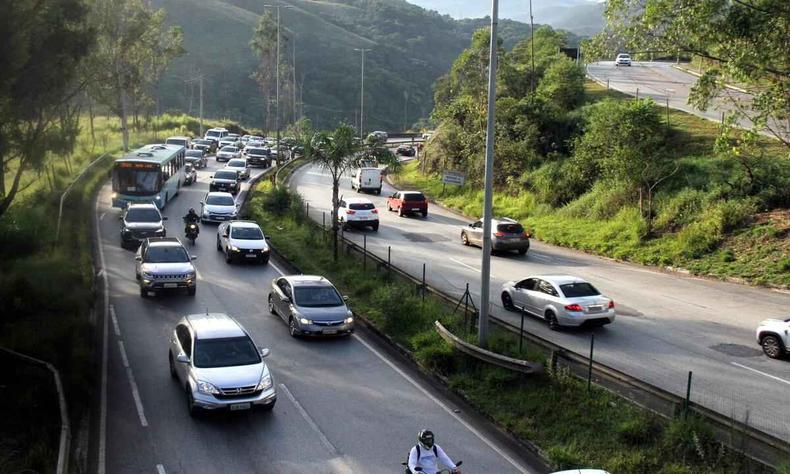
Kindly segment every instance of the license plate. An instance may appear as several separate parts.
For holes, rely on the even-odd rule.
[[[164,283],[163,287],[166,288],[177,288],[178,286],[178,284],[176,283]]]
[[[591,305],[593,306],[588,306],[588,310],[591,311],[598,312],[596,311],[601,311],[603,310],[603,306],[599,305]]]
[[[417,208],[413,208],[410,210],[414,211],[418,211],[421,209]]]
[[[252,253],[244,255],[248,258],[256,258],[256,254]]]
[[[251,407],[251,403],[238,403],[236,404],[231,404],[229,407],[231,411],[249,410]]]
[[[324,329],[323,334],[328,335],[332,335],[337,334],[338,331],[336,330],[325,330]]]

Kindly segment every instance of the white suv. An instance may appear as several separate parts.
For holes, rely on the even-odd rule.
[[[615,65],[618,66],[623,65],[631,67],[631,58],[629,54],[621,53],[622,54],[618,54],[615,61]]]
[[[766,319],[760,323],[756,331],[757,340],[766,355],[771,358],[777,359],[787,355],[790,347],[790,318],[786,319]]]
[[[370,227],[377,232],[379,225],[379,218],[378,211],[373,203],[369,199],[363,198],[343,198],[341,195],[340,204],[338,211],[338,220],[345,230],[352,226],[361,227]]]

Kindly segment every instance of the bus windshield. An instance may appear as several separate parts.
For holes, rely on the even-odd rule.
[[[161,175],[159,169],[142,169],[124,168],[116,167],[113,174],[113,189],[121,194],[134,195],[147,195],[159,193],[162,183],[160,177]]]

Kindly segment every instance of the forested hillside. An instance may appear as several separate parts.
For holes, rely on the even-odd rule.
[[[436,79],[448,71],[453,61],[469,42],[474,30],[486,23],[486,19],[457,21],[400,0],[343,0],[333,1],[285,0],[280,3],[289,7],[281,9],[281,24],[286,41],[282,44],[282,63],[291,64],[295,53],[296,71],[296,108],[293,103],[292,76],[281,87],[286,91],[281,99],[283,121],[287,123],[302,110],[318,126],[332,126],[341,120],[353,124],[358,123],[360,79],[360,53],[353,48],[368,48],[365,67],[365,129],[399,129],[429,115],[433,107],[433,85]],[[154,3],[167,9],[169,23],[182,26],[186,54],[174,61],[162,81],[159,90],[159,110],[177,109],[194,114],[198,109],[198,82],[184,82],[204,74],[204,115],[226,117],[264,128],[272,128],[274,109],[251,76],[259,64],[249,45],[260,16],[265,12],[264,2],[249,0],[160,0]],[[506,47],[529,34],[529,25],[506,20],[500,23]]]

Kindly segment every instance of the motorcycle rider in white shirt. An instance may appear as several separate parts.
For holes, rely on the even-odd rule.
[[[419,466],[424,474],[437,474],[439,471],[439,463],[450,469],[453,474],[461,474],[460,470],[447,455],[442,448],[434,443],[434,434],[429,430],[421,430],[418,434],[418,444],[413,447],[410,451],[408,459],[408,468],[412,473],[416,473],[415,468]]]

